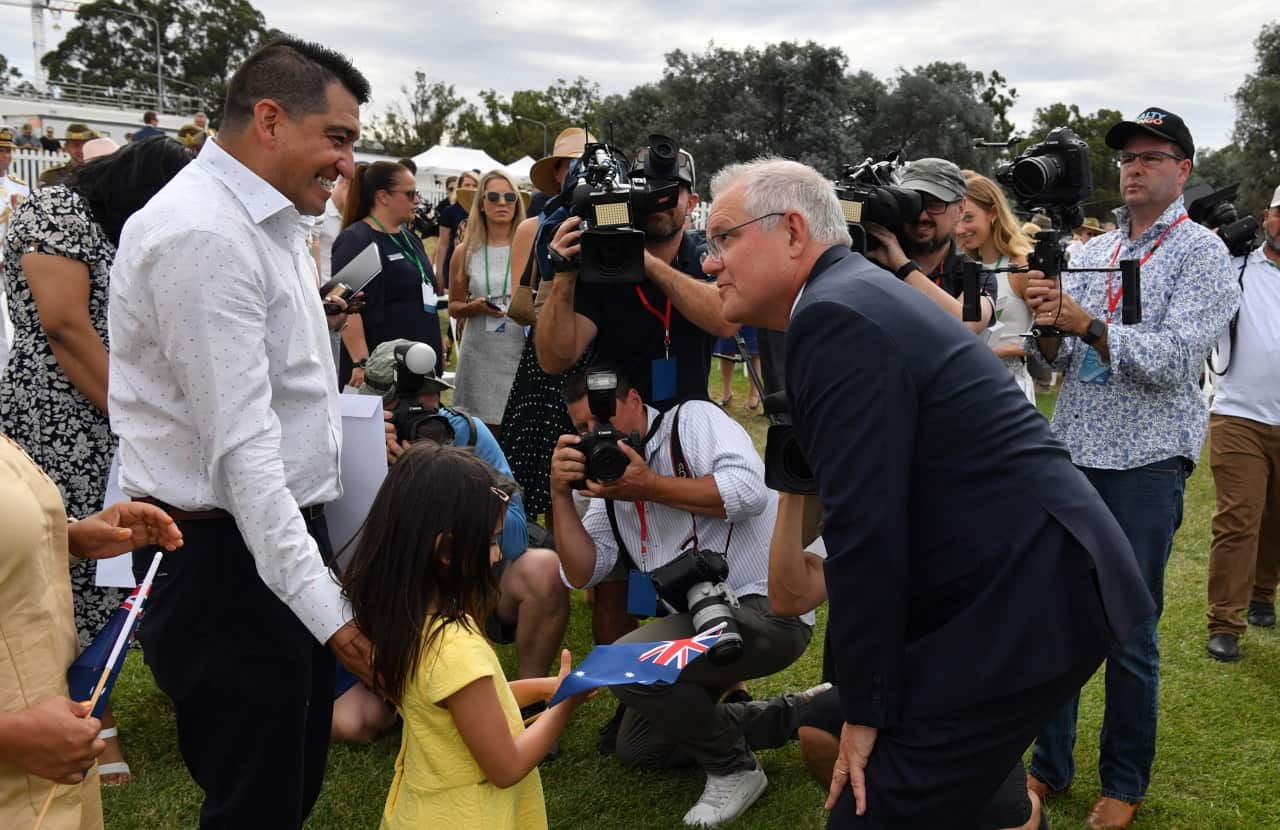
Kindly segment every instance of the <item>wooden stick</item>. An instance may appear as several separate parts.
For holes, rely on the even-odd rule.
[[[163,554],[158,551],[153,558],[133,606],[128,613],[123,627],[114,644],[102,673],[89,701],[86,717],[91,715],[105,688],[113,669],[132,633],[134,624],[149,591]],[[33,830],[40,830],[51,807],[59,786],[59,782],[54,782],[36,818]]]

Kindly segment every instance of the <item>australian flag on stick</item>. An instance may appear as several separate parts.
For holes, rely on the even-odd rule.
[[[124,662],[122,651],[132,638],[146,597],[150,590],[161,554],[157,553],[144,581],[129,595],[92,642],[69,667],[67,675],[70,699],[77,701],[91,701],[108,665],[110,670],[102,690],[95,702],[92,716],[100,719]]]
[[[603,686],[664,683],[674,683],[683,669],[691,662],[707,652],[719,638],[723,629],[719,626],[704,633],[689,638],[667,641],[618,644],[596,646],[581,664],[565,678],[548,705],[553,706],[570,696]]]

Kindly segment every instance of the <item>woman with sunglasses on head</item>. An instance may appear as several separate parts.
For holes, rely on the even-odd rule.
[[[339,385],[357,387],[363,384],[364,364],[372,350],[385,341],[400,338],[426,343],[442,355],[440,326],[436,306],[437,286],[433,269],[420,239],[405,228],[413,216],[418,200],[416,181],[408,169],[395,162],[377,162],[356,170],[343,213],[343,229],[332,245],[332,272],[336,274],[371,243],[376,242],[381,258],[382,271],[363,289],[365,304],[361,312],[351,314],[342,333],[342,349],[339,367]]]
[[[460,346],[453,402],[482,420],[497,435],[525,342],[524,326],[505,316],[512,297],[511,244],[516,227],[524,218],[524,205],[514,182],[506,173],[495,170],[483,176],[476,191],[459,190],[459,203],[469,208],[466,241],[452,259],[449,294],[449,315],[465,325],[465,335]]]
[[[1026,265],[1026,258],[1034,246],[1016,219],[1001,188],[991,179],[971,171],[965,171],[967,189],[960,219],[956,227],[956,239],[967,255],[991,268]],[[1027,368],[1022,335],[1030,330],[1032,320],[1025,298],[1027,279],[1026,274],[1001,272],[996,274],[998,284],[997,321],[987,332],[987,341],[996,355],[1003,360],[1023,393],[1034,406],[1036,388]]]

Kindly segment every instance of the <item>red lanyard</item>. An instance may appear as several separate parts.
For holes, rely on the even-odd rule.
[[[663,324],[665,357],[669,359],[670,346],[671,342],[670,333],[670,328],[672,309],[671,299],[667,297],[665,313],[659,313],[649,301],[639,286],[635,286],[635,291],[646,311],[654,316]],[[643,523],[643,512],[641,516]]]
[[[1123,296],[1123,284],[1113,295],[1113,271],[1107,271],[1107,298],[1108,324],[1111,320]],[[1156,252],[1172,229],[1190,217],[1184,214],[1169,225],[1156,241],[1148,252],[1139,262],[1140,266],[1145,265]],[[1119,255],[1124,239],[1118,242],[1109,267],[1115,268]]]
[[[640,528],[640,536],[641,572],[647,572],[646,564],[647,550],[647,524],[646,520],[645,507],[643,501],[637,501],[635,504],[638,515]]]
[[[942,278],[945,274],[946,257],[944,257],[939,267],[938,275],[934,279],[935,285],[941,287]]]

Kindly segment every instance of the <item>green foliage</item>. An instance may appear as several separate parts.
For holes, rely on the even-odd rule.
[[[430,81],[422,70],[418,69],[414,74],[414,85],[411,91],[406,84],[399,87],[406,105],[396,104],[387,109],[381,119],[375,119],[371,127],[372,136],[382,143],[386,153],[393,156],[412,157],[440,143],[444,131],[452,126],[456,112],[463,106],[464,100],[457,95],[454,86],[440,81]]]
[[[56,48],[41,60],[51,79],[103,85],[129,90],[153,92],[156,88],[156,30],[149,18],[158,18],[161,31],[161,60],[167,91],[198,96],[215,126],[220,120],[226,81],[235,68],[261,43],[278,33],[267,28],[262,14],[247,0],[101,0],[81,6],[76,15],[76,23]],[[122,15],[117,11],[127,11],[143,18]]]
[[[1008,113],[1016,102],[1018,97],[1018,90],[1009,86],[1006,78],[999,71],[993,70],[985,77],[986,86],[981,93],[980,99],[992,112],[995,119],[995,130],[1002,137],[1009,136],[1015,131],[1015,127],[1008,119]]]
[[[21,73],[17,67],[10,66],[6,56],[0,53],[0,92],[7,92],[18,85],[22,78]]]
[[[1233,143],[1218,149],[1202,148],[1197,150],[1195,164],[1187,183],[1188,188],[1201,184],[1207,184],[1219,189],[1243,181],[1245,161],[1239,147]]]
[[[1105,144],[1105,135],[1110,128],[1124,118],[1119,111],[1102,108],[1093,113],[1083,114],[1075,103],[1070,105],[1060,102],[1035,110],[1031,137],[1018,147],[1019,152],[1031,143],[1040,141],[1050,129],[1067,125],[1088,143],[1090,150],[1094,192],[1092,200],[1084,204],[1085,214],[1096,217],[1103,223],[1110,221],[1111,211],[1124,203],[1119,193],[1119,171],[1116,161],[1116,152]]]
[[[991,162],[989,152],[975,149],[972,142],[976,138],[991,136],[996,130],[993,112],[981,99],[986,80],[981,72],[971,71],[962,63],[934,62],[909,71],[902,70],[879,106],[879,111],[871,132],[865,139],[877,153],[902,147],[906,158],[937,157],[949,160],[964,168],[989,171]]]
[[[600,99],[600,85],[580,76],[571,82],[560,78],[545,90],[516,90],[509,99],[492,89],[480,92],[480,105],[469,104],[458,113],[452,143],[483,150],[500,161],[509,162],[526,155],[538,158],[543,155],[544,129],[536,121],[546,125],[545,140],[549,149],[558,133],[567,127],[587,125],[594,127]]]
[[[1280,22],[1265,25],[1254,42],[1257,64],[1255,72],[1249,74],[1236,92],[1237,118],[1234,131],[1235,144],[1239,149],[1242,171],[1248,171],[1242,178],[1237,207],[1242,211],[1258,215],[1268,204],[1275,187],[1280,184],[1280,144],[1276,141],[1280,133]]]

